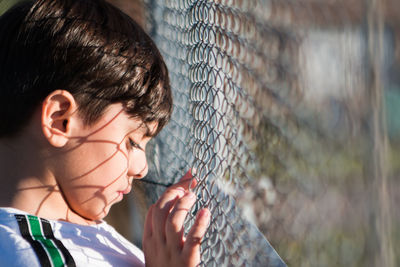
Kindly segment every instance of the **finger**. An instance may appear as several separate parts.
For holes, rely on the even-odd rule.
[[[167,203],[171,204],[170,201],[177,198],[177,197],[181,198],[187,191],[184,186],[183,184],[178,184],[171,186],[168,188],[166,190],[160,197],[154,205],[160,209],[164,209],[164,208],[167,204]],[[170,208],[172,208],[172,205],[170,205]],[[170,210],[169,208],[168,213]]]
[[[195,179],[188,179],[180,181],[175,184],[174,184],[167,189],[167,192],[169,189],[173,189],[178,188],[183,189],[183,191],[188,191],[190,186],[190,188],[193,188],[193,181],[195,181]],[[195,184],[197,184],[196,181]]]
[[[192,179],[183,180],[178,182],[170,187],[171,188],[181,187],[185,189],[184,190],[188,191],[190,189],[188,188],[193,189],[197,184],[197,182],[195,178],[190,178]]]
[[[188,190],[190,186],[190,190],[191,189],[195,188],[197,184],[197,180],[194,177],[193,173],[196,173],[195,169],[189,169],[185,174],[179,181],[178,183],[185,181],[190,181],[190,182],[187,186]]]
[[[173,248],[182,249],[183,228],[183,224],[186,217],[191,208],[196,200],[195,194],[191,192],[187,192],[181,199],[179,199],[171,211],[166,222],[166,236],[167,244]]]
[[[188,234],[186,238],[182,252],[184,256],[196,261],[199,260],[200,254],[200,247],[201,241],[203,237],[207,230],[208,225],[210,220],[210,213],[208,209],[201,209],[198,214],[195,222]]]
[[[156,235],[156,238],[161,241],[165,241],[165,224],[169,213],[171,209],[175,204],[178,199],[182,197],[185,193],[185,189],[178,187],[180,188],[169,188],[160,198],[154,206],[152,217],[152,231],[153,235]]]
[[[177,200],[185,194],[189,187],[192,182],[191,178],[193,177],[190,169],[183,177],[180,182],[169,187],[159,199],[155,205],[153,213],[153,218],[152,223],[153,227],[153,231],[157,236],[157,238],[161,240],[165,240],[165,227],[166,219],[171,209]]]
[[[193,177],[192,170],[193,169],[189,169],[184,176],[183,175],[179,181],[184,181],[192,178]]]
[[[145,220],[144,226],[143,239],[143,243],[145,239],[147,239],[151,238],[152,234],[152,221],[153,205],[151,205],[147,213]]]

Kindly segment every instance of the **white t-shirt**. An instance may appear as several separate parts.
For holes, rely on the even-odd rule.
[[[13,208],[0,208],[0,267],[25,266],[33,267],[40,266],[79,266],[90,267],[115,266],[119,267],[128,266],[144,266],[144,256],[142,251],[123,237],[111,226],[105,222],[95,225],[84,226],[66,222],[42,219]]]

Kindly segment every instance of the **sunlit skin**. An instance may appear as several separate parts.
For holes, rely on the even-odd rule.
[[[132,118],[124,112],[121,103],[110,106],[102,118],[95,125],[88,127],[77,127],[70,140],[54,157],[55,165],[59,166],[55,171],[55,176],[69,206],[72,210],[87,219],[94,220],[102,219],[107,214],[111,206],[122,199],[123,195],[130,193],[132,180],[143,178],[147,173],[148,168],[146,160],[145,149],[147,143],[151,137],[147,134],[156,131],[157,123],[144,124],[138,119]]]
[[[184,237],[183,230],[183,223],[188,212],[194,203],[196,199],[194,194],[188,190],[190,186],[195,186],[197,182],[193,182],[190,170],[178,183],[170,187],[166,191],[155,204],[151,206],[147,215],[145,223],[143,239],[143,249],[146,261],[146,266],[198,266],[200,262],[200,247],[201,241],[207,229],[210,218],[210,214],[208,209],[203,209],[199,211],[195,222],[186,237]]]
[[[104,114],[94,125],[85,126],[76,110],[75,103],[69,104],[69,111],[65,110],[59,121],[55,115],[59,107],[70,99],[57,96],[47,100],[48,106],[42,111],[49,114],[50,120],[43,115],[35,118],[41,118],[41,132],[44,132],[44,140],[35,131],[36,127],[31,124],[26,130],[27,139],[34,139],[20,149],[22,143],[26,143],[26,139],[19,138],[7,143],[9,153],[4,158],[21,151],[32,154],[24,163],[25,174],[29,172],[28,166],[32,165],[31,173],[38,173],[36,169],[41,168],[41,173],[36,176],[14,179],[20,181],[16,186],[11,205],[39,216],[48,217],[79,223],[94,223],[106,216],[111,206],[122,199],[123,195],[130,192],[132,180],[143,178],[147,173],[147,165],[145,153],[145,148],[152,132],[156,130],[157,122],[144,124],[138,118],[133,118],[124,112],[121,104],[110,105]],[[53,103],[59,100],[65,101],[62,103]]]
[[[122,104],[113,104],[109,106],[99,120],[89,126],[85,125],[78,111],[78,107],[72,95],[65,90],[56,90],[47,97],[36,111],[33,117],[20,134],[14,137],[0,139],[0,206],[16,208],[43,218],[66,221],[79,224],[96,224],[107,215],[112,205],[122,200],[123,196],[131,191],[132,180],[144,178],[148,170],[145,152],[146,144],[150,141],[152,133],[156,131],[157,122],[146,123],[125,113]],[[171,186],[149,210],[144,227],[143,246],[147,266],[196,266],[200,261],[200,242],[206,231],[210,215],[207,209],[201,210],[195,223],[185,238],[183,234],[183,221],[195,201],[195,197],[188,189],[196,184],[189,171],[178,184]]]

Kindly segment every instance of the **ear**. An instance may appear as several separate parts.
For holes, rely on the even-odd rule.
[[[64,90],[55,90],[46,97],[42,104],[42,114],[41,118],[42,126],[42,130],[49,143],[56,147],[63,147],[68,141],[71,134],[71,129],[70,124],[72,117],[74,113],[77,109],[77,105],[73,96],[68,91]]]

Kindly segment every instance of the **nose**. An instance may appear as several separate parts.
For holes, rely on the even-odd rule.
[[[138,150],[130,154],[128,165],[129,163],[128,170],[128,176],[132,177],[135,179],[139,179],[143,178],[147,175],[148,171],[148,166],[145,152],[143,151]]]

